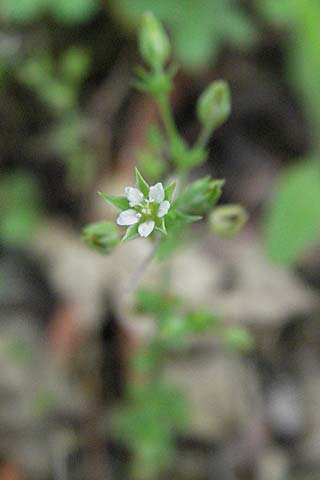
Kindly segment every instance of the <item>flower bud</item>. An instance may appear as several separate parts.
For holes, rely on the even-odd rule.
[[[224,180],[212,180],[209,175],[189,184],[188,186],[179,198],[179,209],[184,212],[191,212],[195,214],[203,215],[213,208],[220,197],[222,192],[222,188],[224,184]]]
[[[242,206],[238,205],[227,205],[218,207],[214,210],[210,216],[210,225],[212,230],[217,236],[225,238],[230,238],[239,232],[246,222],[248,218],[248,215],[246,211]]]
[[[212,83],[201,95],[197,104],[197,112],[199,120],[205,127],[213,130],[219,127],[226,121],[230,114],[231,108],[230,90],[228,85],[224,80],[219,80]]]
[[[144,14],[139,36],[139,46],[141,55],[147,64],[152,68],[157,69],[164,66],[168,59],[170,54],[170,45],[168,37],[160,22],[156,19],[152,13],[149,12]]]
[[[100,253],[105,254],[110,254],[118,243],[119,243],[120,239],[118,228],[115,226],[113,222],[103,221],[87,225],[82,232],[82,239],[84,243],[92,249]]]

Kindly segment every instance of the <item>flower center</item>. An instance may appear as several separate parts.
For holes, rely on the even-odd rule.
[[[145,199],[145,200],[142,205],[137,205],[136,208],[138,215],[143,216],[145,220],[146,219],[152,218],[157,216],[157,212],[159,207],[159,205],[154,202],[152,202],[149,200]]]

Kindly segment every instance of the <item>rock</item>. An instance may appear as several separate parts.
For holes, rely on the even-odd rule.
[[[304,432],[305,422],[305,414],[302,401],[301,385],[284,375],[280,375],[279,378],[270,385],[267,394],[266,412],[271,430],[274,436],[278,439],[282,441],[291,443],[293,441],[297,442]]]
[[[218,352],[213,349],[206,352],[200,351],[177,356],[168,360],[163,373],[164,380],[179,387],[185,394],[191,417],[187,436],[206,442],[222,441],[230,435],[247,428],[248,424],[256,417],[256,413],[260,408],[260,393],[255,371],[247,362],[236,355]]]
[[[259,460],[257,468],[256,480],[284,480],[285,478],[289,478],[290,470],[290,461],[289,454],[284,450],[274,446],[270,445],[262,453]]]

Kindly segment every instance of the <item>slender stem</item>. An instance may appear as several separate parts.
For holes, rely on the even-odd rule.
[[[153,260],[160,242],[161,238],[161,236],[159,236],[154,242],[152,248],[146,257],[139,266],[133,273],[127,286],[124,290],[123,295],[127,295],[133,292],[140,281],[145,271],[151,262]]]
[[[159,108],[163,121],[169,141],[172,145],[172,143],[175,139],[179,137],[175,124],[170,106],[169,100],[167,95],[166,94],[162,94],[157,97],[157,101]]]
[[[199,136],[195,144],[195,147],[200,148],[205,148],[206,144],[207,144],[210,137],[212,133],[212,129],[204,127],[201,131]]]

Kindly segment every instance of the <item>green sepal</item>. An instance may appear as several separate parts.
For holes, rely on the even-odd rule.
[[[113,205],[117,208],[121,210],[126,210],[130,208],[129,201],[126,197],[122,196],[116,196],[105,194],[101,192],[97,193],[105,200]]]
[[[170,185],[165,188],[165,199],[171,202],[174,191],[176,187],[176,181],[175,181],[170,184]]]
[[[176,207],[184,213],[203,214],[207,213],[211,209],[212,209],[219,199],[222,193],[222,188],[224,184],[224,180],[213,180],[210,176],[206,176],[193,182],[188,185],[185,190],[174,203],[174,207]]]
[[[129,226],[126,232],[121,241],[124,242],[131,240],[137,237],[138,237],[138,224],[134,224],[136,225]]]
[[[145,197],[148,197],[150,188],[147,182],[146,182],[137,168],[135,168],[136,178],[137,188],[142,192]]]
[[[173,222],[177,222],[182,224],[191,223],[201,220],[204,217],[197,215],[189,215],[182,212],[178,210],[173,210],[171,213],[170,218]]]
[[[166,224],[165,225],[165,220],[164,218],[160,218],[161,222],[158,224],[157,223],[155,229],[159,231],[165,235],[167,235]]]

